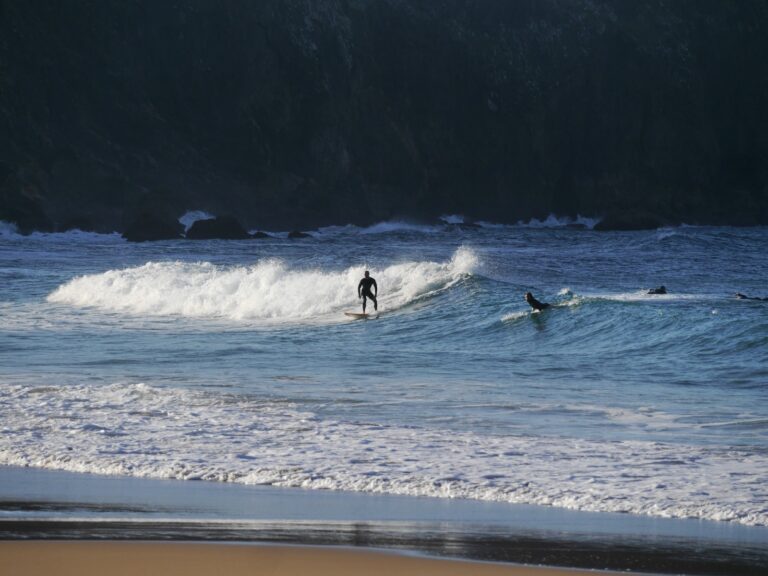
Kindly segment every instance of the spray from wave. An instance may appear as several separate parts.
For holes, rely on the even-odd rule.
[[[18,232],[17,226],[13,223],[0,220],[0,237],[14,237],[19,235]]]
[[[185,214],[178,218],[178,222],[182,224],[185,228],[185,233],[188,232],[192,225],[196,222],[202,220],[207,220],[216,218],[216,216],[205,211],[199,210],[195,210],[186,212]]]
[[[80,307],[93,307],[108,311],[139,315],[163,316],[174,315],[197,318],[221,318],[233,320],[302,321],[338,315],[342,310],[358,305],[356,288],[364,268],[357,266],[338,271],[292,268],[281,259],[266,259],[249,266],[219,266],[209,263],[151,262],[137,267],[78,277],[61,286],[48,296],[48,301]],[[461,247],[448,262],[409,262],[391,265],[381,270],[372,270],[381,292],[380,309],[396,309],[450,286],[472,272],[478,259],[472,250]]]

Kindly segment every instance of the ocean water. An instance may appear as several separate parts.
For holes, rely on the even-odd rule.
[[[601,233],[568,227],[553,219],[524,226],[428,226],[391,222],[365,228],[344,226],[322,229],[306,240],[186,241],[129,244],[117,236],[81,233],[17,235],[9,224],[0,226],[0,464],[96,473],[526,503],[575,509],[768,525],[768,302],[735,299],[734,292],[768,297],[768,229],[680,227],[647,232]],[[360,310],[355,287],[366,268],[378,281],[380,317],[375,320],[349,320],[342,312]],[[534,314],[522,299],[528,289],[553,308]],[[649,296],[646,290],[664,284],[669,295]]]

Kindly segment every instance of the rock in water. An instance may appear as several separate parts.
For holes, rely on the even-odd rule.
[[[53,224],[46,214],[42,206],[36,199],[30,198],[20,193],[16,194],[6,192],[0,189],[0,220],[12,223],[16,225],[19,232],[25,235],[35,231],[46,232],[52,232],[54,228]]]
[[[178,221],[171,218],[164,217],[151,212],[142,212],[136,218],[126,229],[123,233],[122,237],[129,241],[134,242],[155,241],[181,238],[184,227]]]
[[[228,216],[204,220],[199,220],[193,223],[186,235],[186,239],[247,239],[251,237],[238,221],[235,217]]]

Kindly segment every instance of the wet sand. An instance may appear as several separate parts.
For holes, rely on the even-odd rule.
[[[260,546],[254,545],[113,542],[0,542],[0,574],[24,576],[85,576],[107,574],[111,576],[160,575],[209,576],[214,573],[229,576],[357,576],[363,574],[370,576],[559,576],[583,574],[583,571],[427,558],[367,550],[289,546]]]

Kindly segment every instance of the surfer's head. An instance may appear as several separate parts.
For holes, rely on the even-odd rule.
[[[530,292],[526,292],[525,295],[525,299],[526,301],[530,301],[533,297],[532,293]]]
[[[370,274],[368,270],[367,269],[364,273],[364,275],[366,278],[369,277]]]

